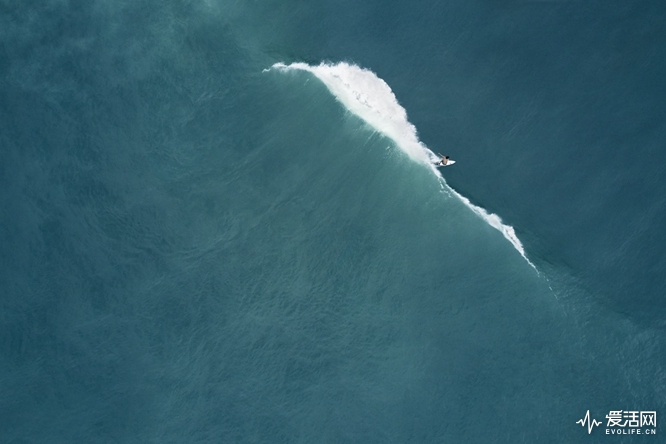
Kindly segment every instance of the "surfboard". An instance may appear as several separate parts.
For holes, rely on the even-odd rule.
[[[434,164],[438,167],[449,166],[455,163],[455,162],[456,161],[449,159],[446,165],[442,165],[441,162],[441,160]],[[443,159],[445,156],[439,153],[437,153],[440,159]]]

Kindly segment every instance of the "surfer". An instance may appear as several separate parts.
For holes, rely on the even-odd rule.
[[[435,164],[443,166],[447,165],[449,161],[449,156],[442,156],[441,160],[440,161]]]

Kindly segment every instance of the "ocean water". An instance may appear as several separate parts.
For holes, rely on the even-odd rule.
[[[663,442],[662,416],[666,411],[666,149],[666,5],[656,1],[561,1],[339,2],[178,0],[5,2],[0,5],[0,443],[545,443]],[[656,436],[607,436],[607,415],[612,411],[657,411]],[[457,164],[439,170],[431,165],[437,153],[448,154]],[[602,424],[591,431],[577,423],[587,413]]]

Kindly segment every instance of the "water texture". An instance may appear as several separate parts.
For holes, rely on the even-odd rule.
[[[552,443],[659,442],[666,396],[666,255],[666,197],[665,7],[661,2],[531,1],[378,2],[96,1],[0,2],[0,443]],[[606,436],[606,416],[610,410],[657,411],[657,436]],[[588,412],[604,424],[591,432],[576,422]],[[457,164],[436,169],[437,153],[448,154]]]

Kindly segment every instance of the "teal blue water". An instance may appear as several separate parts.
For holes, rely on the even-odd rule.
[[[666,197],[665,6],[655,1],[507,1],[397,2],[81,1],[0,1],[0,443],[410,443],[659,442],[664,431],[657,418],[657,436],[606,436],[606,415],[612,410],[666,412],[666,280]],[[457,161],[441,171],[451,188],[513,227],[536,271],[503,235],[465,205],[427,168],[410,158],[397,144],[350,111],[312,73],[264,71],[277,63],[349,62],[370,70],[389,85],[425,145]],[[604,424],[590,433],[577,422],[587,411]]]

